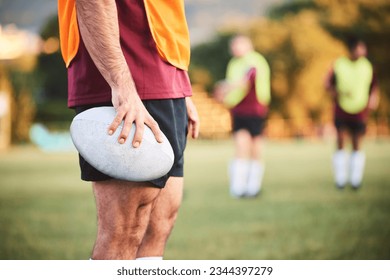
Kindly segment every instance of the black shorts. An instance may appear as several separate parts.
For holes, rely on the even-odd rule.
[[[252,137],[261,135],[262,134],[265,127],[266,121],[266,117],[252,116],[234,116],[233,114],[232,120],[233,132],[243,129],[247,130],[251,135]]]
[[[366,123],[363,121],[359,119],[354,120],[352,119],[348,119],[348,120],[340,118],[335,118],[335,119],[334,123],[337,130],[344,129],[348,130],[350,133],[355,134],[365,134],[366,130]]]
[[[158,123],[161,130],[169,140],[174,152],[174,162],[172,167],[168,174],[160,178],[148,182],[159,188],[163,188],[170,176],[177,177],[183,177],[184,153],[187,140],[188,120],[185,99],[183,98],[178,99],[145,100],[143,103],[150,114],[156,121]],[[81,172],[81,179],[85,181],[103,181],[113,179],[113,178],[97,170],[92,166],[79,154],[79,161]],[[77,114],[94,107],[105,106],[112,106],[112,104],[101,104],[99,105],[83,106],[75,108]]]

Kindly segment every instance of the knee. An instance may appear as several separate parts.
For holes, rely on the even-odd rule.
[[[175,224],[178,215],[178,211],[176,210],[177,211],[172,211],[163,215],[161,215],[158,219],[154,219],[149,223],[147,234],[153,236],[158,237],[158,236],[164,239],[168,237],[170,234]]]
[[[176,221],[178,214],[178,209],[176,209],[172,211],[165,216],[167,217],[164,217],[165,223],[163,223],[167,225],[167,227],[172,228],[174,225]]]
[[[111,223],[113,224],[104,224],[99,227],[98,232],[99,237],[107,243],[113,246],[117,245],[122,246],[133,246],[137,247],[141,244],[143,235],[142,233],[143,231],[140,226],[136,223],[132,225],[123,223],[120,224],[116,222]]]

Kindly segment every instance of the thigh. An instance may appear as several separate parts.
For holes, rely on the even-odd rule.
[[[183,177],[170,177],[167,182],[166,186],[161,191],[156,200],[151,216],[151,223],[154,224],[158,223],[160,221],[168,219],[175,219],[178,211],[180,207],[182,201],[183,191]]]
[[[263,136],[260,135],[252,137],[252,143],[251,158],[255,160],[257,160],[261,158],[261,151],[262,141],[262,137]]]
[[[252,137],[249,131],[244,129],[239,129],[241,130],[235,131],[233,136],[235,145],[235,154],[236,158],[248,158],[250,155],[252,141]]]
[[[357,131],[352,131],[351,133],[352,143],[352,147],[354,151],[357,151],[361,149],[361,143],[364,136],[364,132],[363,132],[359,130]]]
[[[160,189],[152,187],[150,183],[129,182],[118,180],[105,180],[107,181],[94,182],[93,185],[99,223],[105,229],[129,228],[129,225],[140,226],[147,224],[149,219],[150,213],[157,197],[160,192]]]
[[[98,222],[97,236],[92,256],[95,259],[135,259],[148,225],[152,208],[161,189],[151,187],[150,183],[139,183],[116,180],[105,180],[107,181],[94,182],[93,187],[96,203]]]
[[[155,205],[152,211],[145,236],[144,236],[140,247],[137,253],[137,257],[154,256],[163,256],[166,243],[174,226],[174,225],[182,199],[183,191],[183,177],[170,177],[167,182],[166,186],[161,191],[161,192],[156,200]]]
[[[347,129],[345,127],[339,126],[337,127],[336,128],[337,145],[337,149],[344,149],[345,143],[345,139],[347,136]]]

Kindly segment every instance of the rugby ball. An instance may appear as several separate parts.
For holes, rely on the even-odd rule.
[[[82,112],[74,117],[70,127],[71,138],[76,148],[86,161],[99,171],[114,178],[129,181],[147,181],[159,178],[167,174],[170,170],[173,164],[174,156],[173,150],[167,138],[163,134],[163,142],[158,144],[153,133],[149,127],[145,125],[143,139],[140,146],[137,148],[132,147],[132,142],[135,132],[135,124],[133,123],[129,136],[124,144],[119,144],[118,139],[123,126],[123,122],[112,135],[108,135],[108,128],[117,114],[114,107],[95,107]]]

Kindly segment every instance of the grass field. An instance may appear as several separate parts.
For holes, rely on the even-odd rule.
[[[190,141],[186,154],[186,168],[185,195],[177,223],[166,250],[165,259],[369,259],[390,259],[390,139],[368,140],[363,147],[368,158],[363,188],[357,192],[347,189],[338,192],[333,185],[330,161],[334,146],[331,142],[288,141],[284,142],[268,141],[265,146],[266,172],[261,196],[255,199],[245,200],[233,200],[228,193],[227,165],[232,156],[232,144],[229,140],[219,141]],[[76,153],[43,153],[31,146],[13,148],[10,152],[0,154],[0,259],[88,259],[94,241],[96,221],[93,196],[89,184],[79,180],[79,173]]]

